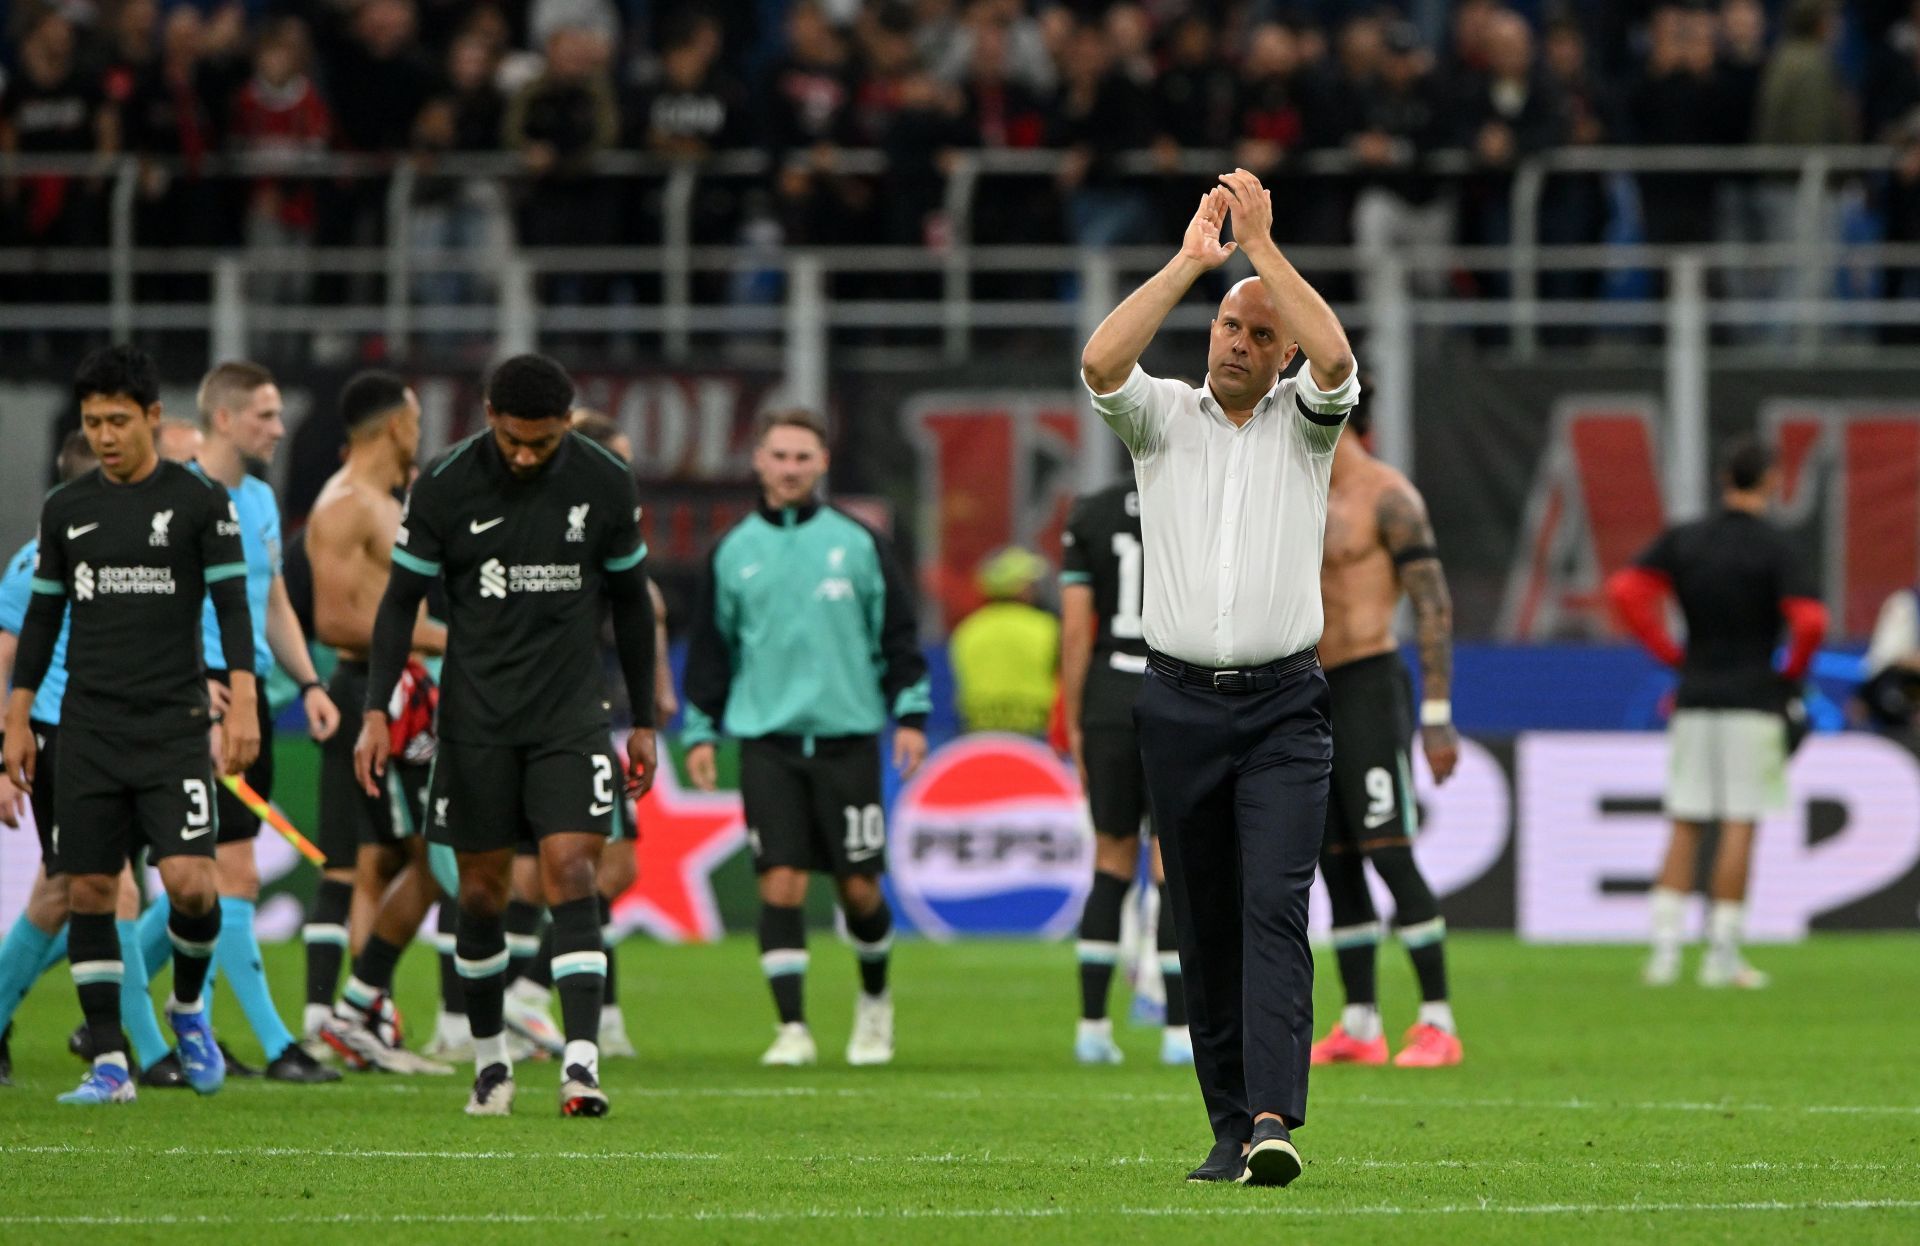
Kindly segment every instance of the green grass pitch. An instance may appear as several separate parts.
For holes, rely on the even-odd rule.
[[[233,1082],[215,1098],[151,1091],[126,1108],[68,1109],[52,1102],[81,1071],[63,1047],[77,1009],[64,972],[45,980],[18,1017],[15,1088],[0,1091],[0,1242],[316,1241],[1091,1242],[1920,1242],[1920,1084],[1914,1039],[1920,950],[1912,936],[1834,937],[1755,952],[1776,983],[1757,995],[1639,987],[1634,949],[1526,947],[1504,937],[1456,936],[1452,969],[1468,1062],[1452,1071],[1335,1068],[1315,1074],[1303,1177],[1286,1191],[1187,1186],[1181,1178],[1210,1142],[1190,1071],[1157,1065],[1157,1032],[1119,1024],[1126,1065],[1084,1070],[1070,1060],[1075,980],[1068,946],[1002,942],[901,946],[895,968],[900,1057],[892,1068],[849,1070],[840,1058],[852,1012],[853,958],[816,936],[809,1000],[824,1063],[810,1071],[759,1069],[772,1018],[749,941],[676,949],[631,940],[622,950],[623,1003],[642,1058],[605,1065],[614,1114],[602,1122],[558,1118],[555,1065],[522,1065],[515,1119],[474,1121],[460,1113],[471,1071],[446,1079],[361,1075],[318,1089]],[[402,1003],[417,1033],[432,1026],[432,956],[421,945],[403,963]],[[1391,945],[1381,955],[1390,1033],[1411,1020],[1410,974]],[[291,944],[268,952],[283,1007],[298,1001],[299,950]],[[222,996],[215,1015],[240,1055],[258,1054],[233,1003]],[[1331,961],[1321,963],[1321,1029],[1337,1004]]]

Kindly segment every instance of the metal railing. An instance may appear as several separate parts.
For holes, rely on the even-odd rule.
[[[695,274],[769,263],[750,248],[693,246],[697,187],[702,178],[763,178],[773,167],[765,152],[737,151],[686,161],[635,153],[607,153],[592,161],[594,176],[659,181],[662,243],[657,247],[426,250],[413,245],[411,226],[422,184],[431,179],[525,180],[524,162],[507,153],[433,158],[316,153],[229,155],[196,164],[86,155],[0,158],[0,176],[68,176],[109,181],[107,248],[0,250],[0,270],[106,274],[106,305],[16,305],[0,309],[0,328],[65,327],[105,330],[118,339],[144,328],[216,328],[234,313],[196,305],[135,306],[136,275],[197,272],[213,275],[215,290],[231,288],[220,267],[234,250],[140,247],[135,238],[136,202],[143,169],[177,177],[385,178],[383,248],[305,248],[292,258],[243,251],[246,270],[268,273],[283,265],[318,274],[377,275],[384,279],[380,305],[311,309],[303,323],[385,335],[391,351],[404,358],[419,318],[412,278],[437,271],[483,276],[498,285],[493,317],[503,323],[524,313],[525,277],[580,270],[657,276],[660,294],[655,306],[593,310],[597,328],[658,334],[667,359],[688,358],[696,324],[755,330],[774,328],[767,307],[718,307],[695,302]],[[1537,351],[1540,328],[1576,316],[1584,323],[1657,323],[1659,312],[1618,303],[1589,307],[1541,298],[1538,278],[1555,270],[1661,267],[1679,254],[1678,248],[1545,246],[1538,225],[1549,182],[1556,175],[1615,173],[1773,175],[1794,180],[1795,239],[1771,246],[1712,244],[1686,248],[1715,268],[1793,269],[1805,291],[1839,263],[1901,264],[1911,259],[1896,249],[1840,249],[1822,227],[1834,177],[1889,168],[1893,153],[1886,147],[1710,147],[1706,148],[1564,148],[1522,160],[1510,172],[1511,245],[1403,252],[1399,258],[1413,271],[1462,268],[1503,274],[1510,292],[1501,309],[1459,307],[1443,316],[1452,323],[1505,324],[1512,350],[1524,359]],[[1061,153],[1047,149],[955,152],[942,196],[950,238],[942,248],[882,246],[824,250],[820,260],[833,272],[923,272],[939,277],[939,300],[835,304],[827,312],[835,324],[936,328],[946,361],[965,359],[976,327],[1041,328],[1073,323],[1073,313],[1043,299],[1025,306],[975,299],[974,277],[993,272],[1076,273],[1083,265],[1076,248],[982,246],[972,240],[980,188],[996,179],[1046,177],[1058,171]],[[1271,181],[1284,195],[1306,183],[1310,195],[1331,188],[1323,179],[1364,177],[1369,171],[1342,150],[1291,155]],[[1185,151],[1170,160],[1142,150],[1118,157],[1119,170],[1134,177],[1203,176],[1233,164],[1231,152]],[[1297,265],[1319,272],[1361,272],[1378,261],[1343,247],[1288,247]],[[505,332],[476,309],[435,306],[431,316],[440,328]],[[1416,167],[1443,179],[1477,171],[1465,152],[1443,150],[1424,157]],[[832,167],[849,175],[882,175],[886,161],[875,150],[837,152]],[[1157,266],[1162,248],[1117,249],[1124,268]],[[289,309],[255,308],[252,327],[285,327]],[[544,310],[542,322],[562,328],[587,313],[556,307]],[[1816,312],[1799,343],[1809,354],[1818,340]],[[1764,317],[1768,309],[1741,308],[1728,313]]]
[[[941,196],[950,231],[945,245],[815,248],[694,245],[701,179],[765,177],[773,167],[764,152],[731,152],[696,161],[612,152],[592,162],[596,177],[646,179],[659,185],[661,245],[634,247],[415,247],[412,226],[423,186],[440,179],[524,182],[527,169],[510,153],[428,159],[330,154],[219,157],[190,170],[177,162],[150,166],[174,177],[384,178],[384,246],[271,249],[140,246],[134,230],[142,161],[89,156],[0,158],[0,176],[66,175],[107,185],[107,247],[0,250],[0,272],[106,275],[106,303],[0,305],[0,328],[105,331],[117,339],[154,329],[205,331],[213,357],[244,357],[260,335],[322,330],[383,335],[390,355],[404,360],[420,331],[486,337],[499,352],[535,349],[547,334],[654,335],[666,360],[691,360],[697,335],[761,338],[756,359],[784,371],[794,400],[824,405],[834,330],[921,332],[938,345],[903,347],[910,362],[964,362],[983,330],[1048,331],[1084,340],[1132,280],[1164,264],[1170,247],[987,246],[973,241],[975,210],[996,179],[1049,177],[1059,169],[1058,151],[957,152]],[[1365,253],[1348,246],[1288,245],[1288,255],[1303,271],[1359,277],[1360,296],[1335,307],[1352,330],[1366,333],[1381,448],[1391,461],[1411,465],[1411,374],[1417,335],[1437,329],[1497,332],[1514,357],[1533,358],[1545,329],[1580,326],[1661,339],[1674,441],[1664,449],[1676,506],[1684,512],[1704,487],[1705,362],[1716,335],[1769,328],[1766,351],[1811,363],[1847,325],[1920,325],[1920,300],[1840,298],[1818,291],[1839,265],[1920,269],[1920,244],[1840,245],[1825,227],[1835,178],[1887,170],[1889,148],[1564,148],[1518,162],[1508,188],[1513,241],[1498,247],[1410,246]],[[1794,185],[1791,241],[1678,245],[1543,245],[1538,224],[1553,177],[1616,173],[1723,175]],[[293,270],[378,279],[379,299],[341,305],[276,305],[249,298],[249,275]],[[541,278],[583,272],[655,279],[659,297],[620,305],[540,304]],[[1543,298],[1538,285],[1546,273],[1658,271],[1663,298]],[[1280,194],[1325,194],[1368,172],[1342,151],[1293,155],[1269,181]],[[1116,163],[1129,177],[1205,176],[1232,165],[1232,153],[1185,151],[1169,162],[1150,152],[1124,153]],[[833,297],[829,279],[859,272],[931,276],[937,297]],[[700,299],[698,276],[746,269],[778,276],[778,300],[735,302]],[[1417,277],[1486,272],[1505,277],[1505,298],[1463,298],[1416,294]],[[135,298],[140,276],[201,273],[211,281],[206,302],[146,303]],[[485,279],[485,299],[460,305],[419,299],[414,278],[449,273]],[[1790,274],[1795,297],[1715,297],[1714,280],[1756,271]],[[1022,273],[1046,277],[1054,296],[996,300],[975,293],[979,278]],[[1465,152],[1433,152],[1416,167],[1443,180],[1478,172]],[[833,162],[840,173],[884,175],[880,152],[840,151]],[[1190,303],[1168,319],[1173,330],[1203,330],[1209,311]]]

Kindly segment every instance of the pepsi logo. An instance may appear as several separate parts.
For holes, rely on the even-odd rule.
[[[1076,776],[1046,746],[1021,736],[980,734],[961,738],[937,751],[900,793],[894,809],[889,863],[894,892],[904,915],[927,937],[944,940],[967,934],[1027,934],[1059,938],[1076,927],[1091,881],[1092,836]]]

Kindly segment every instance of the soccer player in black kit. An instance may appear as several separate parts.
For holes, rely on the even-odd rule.
[[[616,644],[635,722],[627,746],[635,791],[643,793],[654,777],[654,617],[646,582],[635,482],[625,461],[569,429],[574,386],[558,363],[527,354],[501,362],[487,385],[487,429],[457,444],[429,465],[412,487],[393,551],[392,571],[375,625],[365,715],[355,760],[361,783],[377,797],[390,745],[386,706],[405,664],[419,604],[433,578],[443,579],[450,615],[439,715],[439,748],[428,795],[428,839],[454,847],[460,872],[456,952],[476,1053],[476,1081],[466,1111],[473,1115],[507,1115],[514,1089],[503,1021],[504,976],[508,961],[503,919],[516,843],[535,837],[553,937],[552,972],[561,1000],[565,1038],[560,1099],[562,1115],[605,1116],[609,1104],[598,1083],[598,1033],[606,974],[594,873],[620,798],[618,771],[605,746],[610,725],[597,643],[603,599],[610,603]]]
[[[1678,978],[1688,895],[1693,890],[1704,831],[1717,824],[1718,837],[1709,885],[1708,950],[1698,970],[1702,987],[1756,989],[1767,985],[1767,976],[1747,963],[1740,949],[1753,838],[1759,819],[1787,805],[1788,714],[1828,625],[1813,577],[1792,553],[1783,533],[1764,517],[1779,480],[1770,453],[1757,438],[1743,435],[1728,446],[1721,465],[1722,507],[1712,515],[1666,529],[1635,563],[1608,579],[1607,592],[1622,621],[1656,658],[1679,671],[1676,706],[1669,728],[1670,753],[1666,811],[1673,824],[1667,855],[1649,897],[1653,947],[1642,977],[1649,986],[1668,986]],[[1664,603],[1671,592],[1687,624],[1684,648],[1667,632]],[[1790,643],[1778,669],[1773,657],[1784,630]]]
[[[1088,799],[1096,837],[1094,877],[1082,919],[1077,948],[1082,1004],[1075,1044],[1076,1059],[1083,1064],[1120,1063],[1121,1052],[1113,1040],[1107,1006],[1111,980],[1119,956],[1123,903],[1138,868],[1140,831],[1146,808],[1144,776],[1132,710],[1148,661],[1142,632],[1143,562],[1138,494],[1129,480],[1077,499],[1064,533],[1061,581],[1062,633],[1062,690],[1069,746]],[[1156,841],[1153,863],[1160,898],[1157,949],[1165,987],[1166,1021],[1160,1057],[1165,1064],[1192,1064],[1192,1054],[1175,933]]]
[[[190,468],[158,458],[154,439],[161,420],[156,366],[139,350],[118,346],[95,351],[82,362],[74,386],[84,431],[101,467],[51,491],[43,505],[39,551],[6,720],[4,759],[8,774],[30,791],[37,758],[28,710],[47,670],[65,609],[70,613],[68,670],[55,796],[54,866],[70,877],[69,955],[94,1055],[87,1078],[60,1101],[75,1104],[125,1103],[135,1098],[120,1019],[122,964],[115,915],[120,870],[138,848],[147,846],[170,900],[169,936],[174,949],[174,986],[167,1010],[188,1082],[203,1095],[220,1089],[225,1071],[201,997],[220,924],[214,870],[217,821],[208,736],[210,713],[200,639],[203,600],[212,596],[231,684],[222,763],[225,773],[242,773],[261,747],[240,525],[225,488]]]

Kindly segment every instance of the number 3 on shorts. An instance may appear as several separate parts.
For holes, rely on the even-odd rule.
[[[203,779],[185,779],[183,783],[183,790],[190,803],[186,818],[187,826],[191,828],[205,826],[210,820],[211,812],[207,786]]]
[[[845,844],[845,850],[850,858],[857,858],[863,855],[870,856],[884,847],[885,839],[884,812],[879,804],[870,804],[863,807],[847,805],[843,810],[847,826]]]

